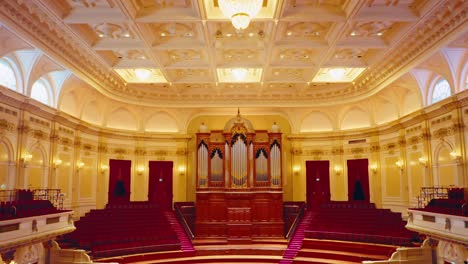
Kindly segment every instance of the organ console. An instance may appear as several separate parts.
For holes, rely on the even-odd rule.
[[[271,131],[254,129],[250,121],[242,117],[238,111],[237,116],[228,121],[223,130],[210,130],[202,123],[203,128],[197,135],[197,159],[196,224],[195,231],[197,238],[224,238],[232,242],[247,243],[251,242],[253,238],[260,238],[283,237],[282,193],[281,134],[277,125],[273,126]]]

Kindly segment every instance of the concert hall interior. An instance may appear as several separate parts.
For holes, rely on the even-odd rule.
[[[468,29],[467,22],[468,0],[0,0],[0,264],[45,263],[351,263],[468,264]]]

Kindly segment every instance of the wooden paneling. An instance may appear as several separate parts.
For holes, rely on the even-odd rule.
[[[197,238],[225,238],[232,242],[247,243],[253,238],[263,238],[272,237],[279,238],[284,236],[283,232],[282,205],[282,191],[243,191],[227,189],[223,191],[201,191],[197,192],[196,214],[196,223],[195,234]]]

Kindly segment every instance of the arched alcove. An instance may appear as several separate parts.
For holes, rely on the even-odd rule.
[[[168,114],[164,112],[157,112],[147,119],[144,125],[145,129],[145,131],[150,132],[175,133],[180,131],[178,127],[177,122],[173,117]]]
[[[333,130],[333,126],[332,122],[329,117],[325,114],[320,112],[313,112],[309,114],[302,120],[302,122],[300,128],[300,132],[312,132],[327,131],[331,131]]]
[[[138,126],[137,125],[137,121],[135,117],[128,109],[121,107],[117,109],[116,109],[107,115],[106,120],[106,126],[110,128],[120,129],[127,130],[137,130]]]
[[[343,118],[341,122],[341,129],[345,130],[350,129],[354,129],[368,127],[370,126],[370,122],[369,113],[366,112],[358,108],[352,108],[346,112],[343,116]]]

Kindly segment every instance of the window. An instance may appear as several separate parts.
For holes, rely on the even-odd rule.
[[[468,89],[468,76],[467,74],[465,81],[465,89]]]
[[[32,98],[47,105],[49,105],[49,97],[47,88],[44,80],[40,79],[33,84],[31,92],[31,98]]]
[[[451,95],[451,91],[449,83],[445,79],[441,79],[443,80],[438,81],[435,86],[433,91],[432,98],[432,103],[435,103],[444,99],[450,96]]]
[[[16,91],[17,84],[16,79],[16,77],[12,68],[8,61],[5,59],[0,59],[0,71],[2,78],[0,78],[0,85],[4,86],[8,88]]]

